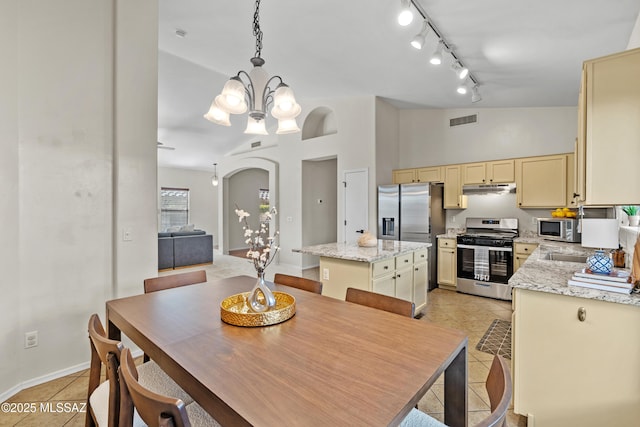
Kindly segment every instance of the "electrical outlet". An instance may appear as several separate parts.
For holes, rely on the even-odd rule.
[[[123,231],[123,241],[132,241],[132,232],[130,228],[125,228]]]
[[[324,268],[323,271],[323,280],[329,280],[329,270],[328,268]]]
[[[33,331],[29,332],[25,332],[25,339],[24,348],[30,348],[38,346],[38,331]]]
[[[456,221],[456,217],[454,214],[452,217],[452,222],[455,223]]]

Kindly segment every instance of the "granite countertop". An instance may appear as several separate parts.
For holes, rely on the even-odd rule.
[[[377,246],[371,247],[360,247],[356,244],[338,243],[330,243],[304,247],[299,249],[294,249],[291,251],[300,253],[347,260],[367,262],[371,262],[392,257],[417,250],[431,247],[432,243],[424,243],[400,241],[382,240],[378,240]]]
[[[593,253],[593,249],[583,248],[580,244],[542,241],[536,249],[510,279],[509,284],[515,288],[537,291],[624,304],[640,306],[640,294],[633,294],[629,295],[574,286],[569,286],[567,282],[575,272],[585,267],[584,263],[561,261],[554,261],[546,259],[550,252],[574,255],[589,255]]]

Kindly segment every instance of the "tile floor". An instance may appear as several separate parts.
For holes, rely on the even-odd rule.
[[[469,425],[472,426],[489,414],[489,400],[484,385],[493,356],[474,348],[494,319],[511,320],[511,304],[507,302],[477,297],[440,289],[436,289],[428,294],[428,305],[421,320],[434,322],[465,331],[469,337],[469,359],[468,363],[469,383],[468,401]],[[21,403],[36,403],[39,409],[41,403],[50,402],[54,404],[60,402],[81,404],[85,402],[88,382],[88,371],[83,371],[20,391],[6,402]],[[32,413],[0,413],[0,426],[34,427],[39,426],[55,427],[60,426],[83,426],[85,421],[85,413],[62,412],[56,413],[39,411]],[[208,280],[243,274],[255,275],[252,265],[244,259],[216,254],[213,265],[196,267],[191,269],[206,268]],[[443,421],[444,378],[440,378],[419,403],[419,409]],[[299,275],[301,271],[273,264],[268,270],[267,278],[271,280],[276,272]],[[507,425],[511,427],[526,426],[526,420],[509,410]],[[309,269],[301,274],[307,277],[318,279],[318,269]],[[173,271],[164,271],[162,275],[173,274]],[[192,270],[182,268],[179,272]]]

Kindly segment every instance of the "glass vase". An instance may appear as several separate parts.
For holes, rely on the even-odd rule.
[[[264,275],[264,271],[258,271],[258,278],[256,284],[250,293],[248,301],[252,311],[260,313],[270,310],[276,306],[276,300],[272,291],[265,281]]]

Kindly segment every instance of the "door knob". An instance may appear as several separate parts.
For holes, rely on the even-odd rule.
[[[359,233],[364,233],[364,229],[360,229],[362,230],[357,230],[354,232]]]

